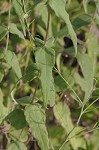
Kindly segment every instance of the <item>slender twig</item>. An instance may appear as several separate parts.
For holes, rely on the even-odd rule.
[[[44,41],[44,45],[45,45],[48,37],[49,28],[50,18],[50,8],[48,6],[48,19],[47,23],[46,36]]]
[[[85,114],[86,110],[88,110],[93,104],[99,100],[99,98],[98,98],[90,104],[84,111]]]
[[[65,140],[61,147],[60,146],[59,150],[63,150],[62,149],[66,143],[68,138],[72,132],[73,132],[76,127],[75,125],[67,135]]]
[[[96,130],[99,130],[99,127],[93,128],[94,129],[84,132],[86,130],[86,128],[81,130],[80,132],[76,133],[77,134],[67,139],[66,143],[65,144],[70,141],[70,139],[74,138],[75,136],[78,137],[92,132]],[[84,133],[83,133],[84,132]],[[81,134],[82,133],[82,134]]]
[[[66,80],[62,75],[57,69],[58,68],[54,67],[55,70],[60,76],[63,80],[68,86],[77,98],[77,100],[76,101],[81,104],[82,107],[83,105],[83,103],[80,98],[76,93],[69,83],[68,84],[68,80],[67,82]]]
[[[83,114],[84,108],[84,106],[82,106],[81,112],[78,119],[77,124],[78,127],[80,121]]]
[[[25,71],[27,67],[29,62],[30,56],[30,52],[27,53],[27,54],[25,66]]]
[[[7,51],[8,50],[9,38],[9,32],[10,22],[10,18],[11,6],[11,0],[9,0],[9,4],[8,15],[8,31],[6,43],[5,52],[5,56]]]

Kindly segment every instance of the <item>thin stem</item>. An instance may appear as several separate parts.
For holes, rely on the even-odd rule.
[[[25,71],[27,67],[29,62],[30,56],[30,52],[27,53],[27,54],[25,66]]]
[[[68,81],[65,80],[65,79],[57,69],[58,68],[54,67],[55,70],[60,76],[69,87],[78,99],[76,101],[80,103],[81,103],[81,104],[83,107],[83,103],[79,97],[71,86],[68,82]]]
[[[77,127],[79,123],[84,112],[84,106],[82,106],[81,112],[77,122]]]
[[[48,19],[47,23],[46,36],[44,42],[44,46],[46,42],[47,41],[49,29],[50,17],[50,8],[48,6]]]
[[[58,149],[61,150],[63,148],[66,143],[69,136],[74,130],[76,127],[76,126],[72,128],[72,130],[68,133],[64,142],[60,148]]]
[[[30,42],[33,42],[34,41],[34,39],[32,35],[29,30],[29,27],[27,18],[25,18],[25,23],[26,27],[30,40]],[[26,10],[25,5],[25,1],[23,0],[23,8],[25,15],[27,13]],[[32,41],[32,40],[33,40],[33,41]]]
[[[5,56],[8,49],[9,39],[9,32],[10,22],[10,18],[11,6],[11,0],[9,0],[9,4],[8,15],[8,31],[6,43],[5,54]]]
[[[87,133],[90,133],[96,130],[99,130],[99,127],[93,128],[94,129],[84,132],[86,130],[86,128],[85,129],[82,129],[82,131],[78,132],[77,134],[67,139],[66,143],[65,144],[70,141],[70,139],[74,138],[76,136],[77,137],[87,134]],[[84,133],[83,133],[84,132]],[[81,133],[82,133],[82,134]]]
[[[98,98],[90,104],[84,111],[84,114],[88,108],[90,108],[93,104],[99,100],[99,98]]]

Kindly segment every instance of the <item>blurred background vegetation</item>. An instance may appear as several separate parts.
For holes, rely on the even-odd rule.
[[[55,51],[55,66],[58,70],[53,69],[53,73],[55,89],[55,98],[56,104],[54,108],[49,107],[46,111],[46,125],[50,141],[50,149],[61,150],[76,150],[78,147],[78,150],[99,150],[99,104],[98,100],[99,96],[99,0],[65,0],[66,4],[66,10],[70,17],[70,20],[75,31],[77,36],[77,44],[78,52],[75,57],[75,50],[71,38],[68,33],[67,26],[61,18],[56,16],[55,12],[50,8],[50,14],[49,31],[48,38],[52,47]],[[47,5],[44,0],[25,0],[24,16],[19,16],[18,15],[11,1],[1,0],[0,3],[0,125],[0,150],[15,148],[8,145],[13,141],[17,141],[22,142],[26,145],[28,150],[36,150],[40,149],[37,142],[33,137],[31,131],[27,125],[20,126],[20,122],[24,121],[24,115],[23,113],[24,107],[16,104],[13,99],[18,99],[27,96],[35,97],[35,101],[42,105],[43,98],[41,92],[41,87],[39,82],[37,78],[32,80],[31,74],[32,73],[28,74],[29,68],[28,69],[29,64],[34,63],[35,59],[34,50],[39,42],[35,43],[32,38],[36,38],[44,41],[46,35],[46,31],[48,19],[48,12]],[[14,53],[13,59],[19,62],[20,70],[18,67],[17,62],[14,67],[13,66],[14,62],[9,61],[9,57],[6,57],[4,54],[7,49],[10,55],[10,51]],[[25,34],[24,32],[24,25],[22,29],[22,21],[19,20],[24,17],[28,28]],[[78,97],[87,104],[84,107],[84,113],[81,105],[77,102]],[[23,76],[27,70],[27,75],[20,83],[16,84],[21,75]],[[7,117],[9,113],[16,109],[20,111],[16,112],[11,117]],[[10,33],[8,34],[7,28],[10,22],[14,26],[10,29]],[[25,149],[24,146],[22,147],[18,150]],[[11,90],[15,88],[12,95]],[[17,116],[22,116],[18,119]],[[16,117],[16,120],[12,119]],[[60,75],[61,72],[62,78]],[[81,118],[79,117],[81,114]],[[30,69],[31,72],[31,66]]]

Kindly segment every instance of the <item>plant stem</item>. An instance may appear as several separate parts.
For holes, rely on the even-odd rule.
[[[69,83],[68,84],[68,80],[67,82],[66,80],[62,75],[57,69],[58,68],[54,67],[55,70],[60,76],[69,87],[77,98],[77,100],[75,101],[79,102],[83,107],[83,103],[80,98],[76,93]]]
[[[11,0],[9,0],[9,4],[8,15],[8,31],[7,38],[5,51],[5,56],[7,51],[8,50],[9,38],[9,32],[10,22],[10,18],[11,6]]]
[[[47,23],[46,36],[44,41],[44,45],[45,45],[48,37],[49,28],[50,18],[50,8],[48,6],[48,19]]]

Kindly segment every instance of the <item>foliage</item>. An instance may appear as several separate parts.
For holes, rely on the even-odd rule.
[[[99,91],[99,48],[99,4],[98,0],[77,0],[73,1],[69,0],[2,0],[0,3],[0,76],[0,149],[15,150],[70,150],[99,150],[99,144],[98,139],[99,137],[99,113],[98,109]]]

